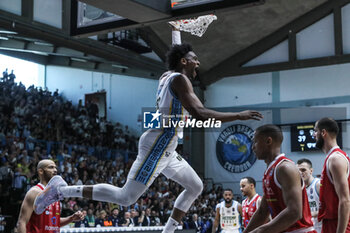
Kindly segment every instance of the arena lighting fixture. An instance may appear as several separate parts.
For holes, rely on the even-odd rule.
[[[35,51],[31,51],[32,53],[45,56],[49,56],[49,54],[45,52]]]
[[[49,46],[53,46],[53,44],[46,42],[34,41],[34,44],[38,45]]]
[[[0,34],[19,34],[16,32],[4,30],[0,30]]]
[[[69,58],[73,61],[83,62],[87,62],[87,60],[78,58]]]
[[[129,69],[129,67],[121,65],[116,64],[112,64],[112,67],[123,69]]]
[[[1,36],[0,35],[0,40],[9,40],[9,38]]]

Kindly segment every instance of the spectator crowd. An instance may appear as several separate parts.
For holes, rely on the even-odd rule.
[[[0,139],[3,140],[7,137],[15,137],[22,140],[33,138],[47,141],[70,142],[68,144],[97,147],[106,147],[114,149],[118,149],[136,151],[136,138],[129,131],[127,126],[123,127],[120,123],[113,124],[104,117],[98,117],[98,106],[94,103],[86,103],[85,107],[81,103],[74,107],[71,101],[67,101],[59,93],[57,89],[52,93],[46,89],[34,87],[33,85],[26,89],[22,83],[16,84],[14,73],[8,74],[6,70],[0,83],[0,118],[1,122],[0,131]]]

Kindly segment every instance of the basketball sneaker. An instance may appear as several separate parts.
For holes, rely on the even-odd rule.
[[[63,179],[61,176],[56,175],[52,177],[45,188],[36,198],[34,202],[34,212],[39,215],[43,213],[47,207],[53,203],[64,199],[63,195],[62,194],[59,190],[60,187],[64,187],[68,185],[67,184]]]

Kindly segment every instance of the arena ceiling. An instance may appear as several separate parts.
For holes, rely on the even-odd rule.
[[[196,37],[186,33],[182,33],[182,40],[192,44],[201,62],[200,83],[204,86],[209,85],[225,77],[265,70],[261,69],[245,69],[241,66],[246,62],[286,39],[295,40],[295,33],[310,25],[325,16],[340,8],[350,0],[268,0],[264,1],[256,0],[236,1],[241,3],[249,2],[240,6],[230,6],[211,5],[206,8],[194,8],[190,11],[179,12],[172,14],[166,6],[151,6],[159,0],[150,0],[150,6],[140,5],[140,0],[83,0],[81,1],[132,20],[131,24],[121,24],[107,30],[99,28],[87,33],[73,34],[71,28],[72,16],[66,12],[71,11],[72,5],[70,1],[63,1],[63,27],[61,31],[33,21],[32,0],[23,0],[27,5],[28,10],[22,8],[22,16],[16,16],[0,10],[0,37],[8,38],[0,40],[0,53],[31,60],[42,64],[63,65],[101,72],[108,72],[156,79],[165,70],[164,55],[171,43],[171,31],[166,22],[171,19],[211,13],[215,13],[218,19],[211,24],[205,34],[201,37]],[[155,59],[143,56],[138,53],[104,43],[107,33],[113,31],[119,31],[125,29],[136,29],[142,38],[160,59]],[[98,35],[98,40],[91,40],[88,36]],[[18,34],[7,33],[4,30],[15,32]],[[277,69],[271,66],[271,70]],[[162,0],[161,2],[171,2]]]

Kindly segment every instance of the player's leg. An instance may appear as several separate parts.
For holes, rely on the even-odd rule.
[[[137,200],[148,188],[145,182],[140,182],[135,180],[137,173],[147,159],[147,155],[149,154],[149,150],[144,150],[139,148],[139,154],[131,167],[127,177],[127,181],[122,188],[116,187],[112,185],[106,184],[98,184],[90,186],[84,186],[83,193],[83,197],[94,200],[106,202],[116,203],[123,206],[128,206],[136,202]]]
[[[175,152],[174,152],[172,160],[168,165],[163,171],[162,173],[170,179],[178,183],[185,188],[181,194],[177,198],[175,202],[173,211],[166,224],[163,232],[171,233],[175,231],[176,227],[181,221],[192,204],[195,200],[201,193],[203,189],[203,185],[202,181],[191,166],[179,155]]]
[[[139,149],[139,153],[129,172],[127,181],[122,188],[107,184],[85,185],[67,186],[67,183],[59,176],[54,176],[50,181],[42,193],[38,195],[34,202],[34,210],[37,214],[41,214],[47,206],[56,201],[71,197],[86,198],[92,200],[115,203],[125,206],[128,206],[136,202],[139,197],[147,190],[147,184],[134,180],[134,175],[139,169],[149,154],[149,150]]]
[[[163,138],[167,139],[166,135],[159,136],[160,140],[154,140],[158,136],[145,137],[146,133],[140,138],[139,149],[139,153],[129,172],[126,184],[121,188],[108,184],[100,184],[89,186],[68,186],[60,176],[56,176],[52,179],[56,181],[50,187],[50,182],[43,192],[35,199],[35,213],[42,213],[48,205],[63,198],[76,197],[84,197],[90,199],[99,201],[116,203],[124,206],[128,206],[136,202],[137,200],[147,189],[164,168],[168,162],[167,158],[161,155],[168,153],[172,154],[173,151],[169,152],[167,150],[169,143],[162,143]],[[172,144],[171,148],[175,146]]]
[[[107,202],[116,203],[123,206],[128,206],[136,202],[139,197],[146,191],[148,187],[144,184],[133,179],[128,178],[124,186],[121,188],[108,184],[84,185],[74,186],[60,185],[66,182],[59,176],[54,176],[51,180],[55,183],[52,187],[48,185],[50,188],[38,195],[34,202],[34,209],[37,214],[41,214],[47,206],[56,201],[71,197],[86,198],[91,200]]]
[[[123,206],[128,206],[134,204],[143,193],[147,190],[147,186],[139,182],[132,179],[127,179],[127,181],[123,187],[121,188],[108,184],[95,184],[97,185],[84,186],[83,193],[82,197],[97,201],[116,203]],[[64,197],[71,196],[72,195],[67,195]]]
[[[130,169],[127,181],[125,185],[121,188],[116,187],[112,185],[106,184],[99,184],[91,186],[85,186],[83,190],[83,197],[99,201],[110,202],[119,204],[124,206],[128,206],[136,202],[139,197],[143,194],[159,175],[162,171],[167,165],[169,160],[164,154],[172,154],[172,152],[167,151],[167,144],[161,146],[165,147],[165,150],[164,150],[142,149],[143,147],[139,147],[140,154],[135,161]],[[156,149],[157,142],[154,147]]]

